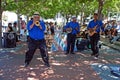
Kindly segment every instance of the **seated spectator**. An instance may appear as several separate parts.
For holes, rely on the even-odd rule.
[[[111,36],[110,43],[113,43],[119,39],[118,33],[117,29],[113,28],[111,30]]]
[[[6,32],[13,32],[12,23],[8,23],[8,26]]]
[[[110,35],[110,30],[112,27],[112,26],[110,21],[108,21],[105,25],[105,36],[109,38],[111,34]]]

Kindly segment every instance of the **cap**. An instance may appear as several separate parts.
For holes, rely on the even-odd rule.
[[[34,15],[39,15],[39,12],[34,12],[33,16]]]
[[[72,16],[72,20],[73,18],[76,19],[76,16]]]
[[[94,13],[94,15],[98,15],[98,13]]]

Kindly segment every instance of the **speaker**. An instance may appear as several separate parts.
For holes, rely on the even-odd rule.
[[[12,48],[16,47],[16,33],[12,32],[7,32],[3,33],[3,37],[4,45],[3,43],[4,48]]]

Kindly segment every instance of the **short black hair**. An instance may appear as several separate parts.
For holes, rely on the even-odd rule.
[[[12,25],[12,23],[8,23],[8,25]]]
[[[16,22],[12,23],[15,25],[18,23]]]

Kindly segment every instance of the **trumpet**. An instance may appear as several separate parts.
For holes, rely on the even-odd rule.
[[[35,24],[36,26],[40,26],[40,22],[38,21],[36,21]]]

